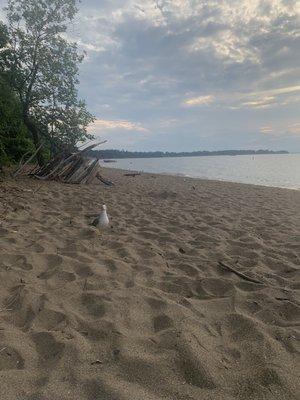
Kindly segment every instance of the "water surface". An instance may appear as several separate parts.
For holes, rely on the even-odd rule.
[[[122,159],[118,160],[114,163],[107,164],[107,166],[122,169],[155,173],[182,175],[191,177],[227,181],[295,189],[300,189],[300,154],[282,154],[278,155],[255,155],[227,156],[187,157],[167,158]]]

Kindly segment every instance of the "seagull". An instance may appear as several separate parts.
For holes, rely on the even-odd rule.
[[[99,216],[93,221],[92,225],[93,225],[100,228],[103,227],[107,227],[109,224],[109,219],[107,213],[107,209],[106,205],[103,205],[102,208],[102,210]]]

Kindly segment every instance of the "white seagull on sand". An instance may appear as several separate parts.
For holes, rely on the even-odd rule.
[[[106,205],[103,205],[102,210],[99,216],[98,225],[104,227],[109,225],[109,219],[107,213],[107,209]]]
[[[109,219],[107,213],[107,209],[106,205],[103,205],[102,208],[102,210],[99,216],[94,220],[93,225],[98,227],[101,228],[109,226]]]

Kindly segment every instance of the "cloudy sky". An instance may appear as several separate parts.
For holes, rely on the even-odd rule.
[[[77,41],[82,49],[88,52],[81,69],[80,95],[87,101],[89,108],[97,118],[90,131],[109,141],[107,147],[134,150],[161,150],[180,151],[252,148],[286,149],[292,151],[300,151],[300,1],[293,0],[81,0],[78,16],[69,31],[70,38]]]

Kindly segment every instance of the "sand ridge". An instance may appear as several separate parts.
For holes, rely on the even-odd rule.
[[[107,170],[106,175],[114,179],[115,187],[107,188],[100,184],[79,186],[37,181],[27,178],[2,182],[0,188],[0,396],[4,400],[116,400],[281,399],[295,399],[299,397],[300,252],[300,191],[145,174],[134,178],[124,177],[122,171]],[[112,227],[102,231],[90,225],[90,215],[101,209],[101,204],[107,204]],[[219,266],[220,260],[261,283],[249,282]]]

